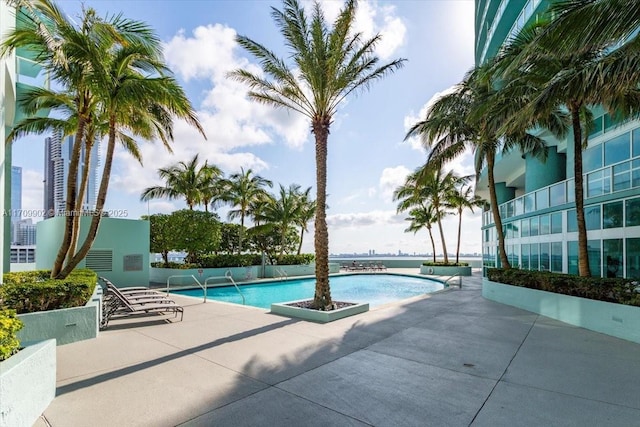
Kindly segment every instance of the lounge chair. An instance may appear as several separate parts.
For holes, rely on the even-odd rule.
[[[122,293],[119,289],[112,285],[108,287],[107,292],[103,301],[103,314],[101,323],[101,327],[106,327],[110,319],[114,316],[121,316],[123,317],[136,314],[141,314],[160,313],[164,314],[173,312],[175,318],[180,312],[182,322],[184,310],[182,306],[178,305],[172,300],[163,295],[148,295],[128,296]]]

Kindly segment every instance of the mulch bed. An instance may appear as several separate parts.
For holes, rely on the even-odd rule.
[[[317,309],[313,305],[313,300],[307,300],[291,303],[285,304],[288,306],[309,309],[313,310]],[[339,309],[355,305],[357,304],[355,303],[336,301],[333,301],[334,309]]]

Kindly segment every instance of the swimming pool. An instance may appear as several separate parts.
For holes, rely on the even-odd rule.
[[[330,282],[332,297],[335,301],[345,301],[359,303],[369,303],[371,307],[441,290],[445,286],[440,282],[414,277],[389,274],[357,274],[331,277]],[[264,284],[242,285],[240,289],[246,300],[246,305],[269,309],[272,303],[276,303],[304,299],[310,299],[314,296],[315,278],[280,281]],[[208,288],[206,298],[221,301],[242,304],[242,298],[236,289],[232,286]],[[203,297],[203,289],[196,289],[172,291],[177,294],[191,296]]]

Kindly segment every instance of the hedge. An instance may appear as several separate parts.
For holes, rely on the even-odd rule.
[[[437,262],[430,261],[426,261],[421,265],[428,266],[449,267],[464,267],[469,266],[469,262],[457,262],[459,263],[452,262],[446,263],[443,261],[435,261]]]
[[[199,256],[196,263],[180,263],[170,262],[168,268],[179,269],[208,268],[218,268],[245,267],[258,265],[262,265],[262,255],[258,254],[210,254]],[[277,258],[277,265],[297,265],[308,264],[314,261],[315,257],[313,254],[287,255],[286,254]],[[165,268],[164,262],[155,262],[150,265],[156,268]]]
[[[316,259],[314,254],[285,254],[277,257],[277,265],[306,265],[311,263]]]
[[[0,361],[7,359],[18,351],[19,347],[19,342],[15,334],[23,327],[22,321],[15,317],[17,313],[13,310],[6,310],[0,310]]]
[[[50,279],[50,271],[44,270],[8,273],[4,274],[4,283],[0,288],[0,308],[14,309],[18,314],[75,307],[85,305],[93,293],[97,282],[97,274],[89,269],[74,270],[66,279]]]
[[[640,283],[633,279],[590,277],[583,277],[572,275],[539,271],[522,270],[513,268],[508,270],[495,268],[487,269],[487,276],[489,280],[500,283],[540,290],[584,298],[628,305],[640,306]]]

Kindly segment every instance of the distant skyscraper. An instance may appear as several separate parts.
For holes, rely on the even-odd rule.
[[[12,225],[13,241],[13,245],[27,246],[36,244],[36,225],[33,223],[31,218],[21,220],[17,221]]]
[[[74,137],[70,136],[63,139],[60,132],[55,132],[52,136],[45,139],[44,192],[44,198],[45,218],[57,215],[65,210],[67,195],[67,176],[72,152]],[[89,167],[89,176],[86,191],[83,198],[82,210],[95,210],[98,183],[97,176],[100,158],[99,149],[99,140],[96,141],[91,150],[89,165],[85,165],[84,161],[85,155],[85,146],[81,148],[77,185],[79,190],[85,168]]]
[[[22,168],[20,167],[12,166],[11,171],[11,208],[10,212],[11,218],[11,230],[12,238],[11,242],[15,244],[15,238],[14,240],[16,223],[21,220],[22,200]]]

